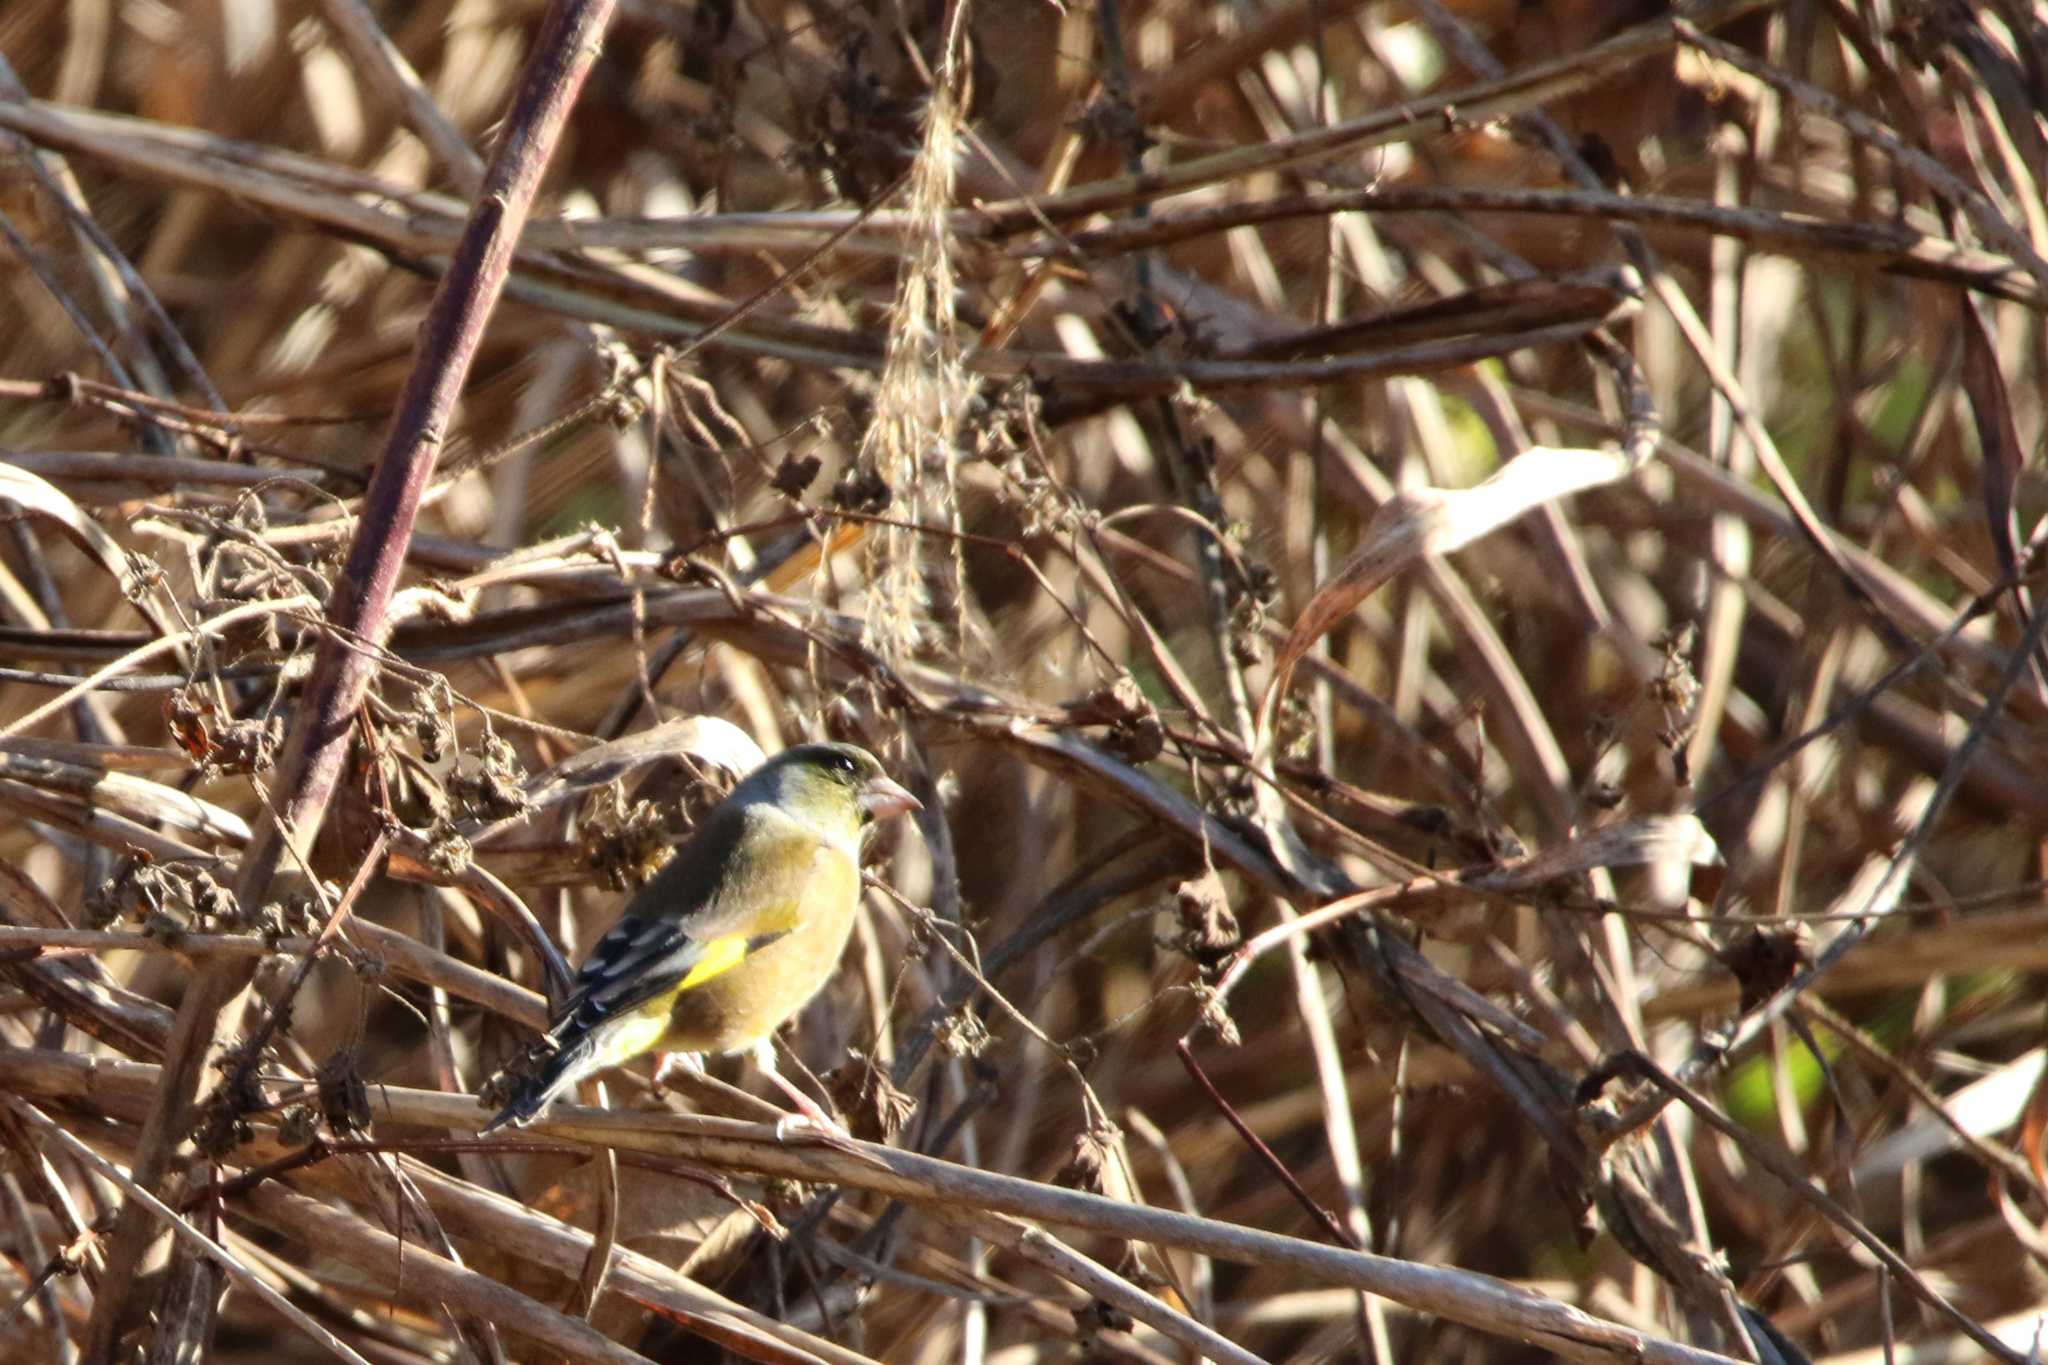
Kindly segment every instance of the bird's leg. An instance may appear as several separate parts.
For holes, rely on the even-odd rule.
[[[653,1075],[652,1085],[657,1097],[666,1092],[665,1078],[670,1075],[672,1069],[698,1075],[704,1074],[704,1064],[701,1054],[693,1052],[660,1052],[657,1058],[657,1065]]]
[[[788,1096],[798,1112],[776,1121],[777,1141],[787,1141],[805,1128],[811,1128],[818,1139],[833,1147],[860,1155],[857,1140],[830,1114],[781,1073],[775,1059],[773,1039],[765,1039],[754,1045],[753,1054],[757,1065],[764,1075]]]

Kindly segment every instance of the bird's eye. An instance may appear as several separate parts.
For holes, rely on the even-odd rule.
[[[857,774],[857,765],[851,757],[845,754],[834,751],[828,753],[824,759],[825,765],[835,771],[847,776],[853,776]]]

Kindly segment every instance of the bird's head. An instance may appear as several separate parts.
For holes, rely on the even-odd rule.
[[[745,780],[748,786],[760,785],[763,795],[793,817],[823,828],[855,836],[871,822],[922,808],[920,803],[909,791],[888,777],[877,758],[861,747],[843,743],[814,743],[796,746],[777,754]]]

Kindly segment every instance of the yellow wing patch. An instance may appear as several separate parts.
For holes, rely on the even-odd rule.
[[[598,1046],[594,1055],[593,1069],[622,1064],[658,1046],[668,1030],[671,997],[662,997],[621,1018],[597,1035]]]
[[[703,955],[676,987],[678,993],[693,989],[737,966],[749,955],[750,947],[748,935],[730,934],[707,941],[703,946]]]

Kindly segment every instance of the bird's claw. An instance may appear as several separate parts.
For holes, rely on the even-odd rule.
[[[665,1099],[669,1091],[669,1077],[677,1073],[700,1076],[706,1073],[701,1055],[690,1052],[661,1052],[651,1080],[651,1089],[655,1099]]]
[[[783,1115],[774,1125],[775,1140],[782,1145],[798,1141],[821,1145],[880,1169],[886,1169],[886,1163],[874,1155],[845,1128],[820,1110],[816,1113],[792,1113]]]

